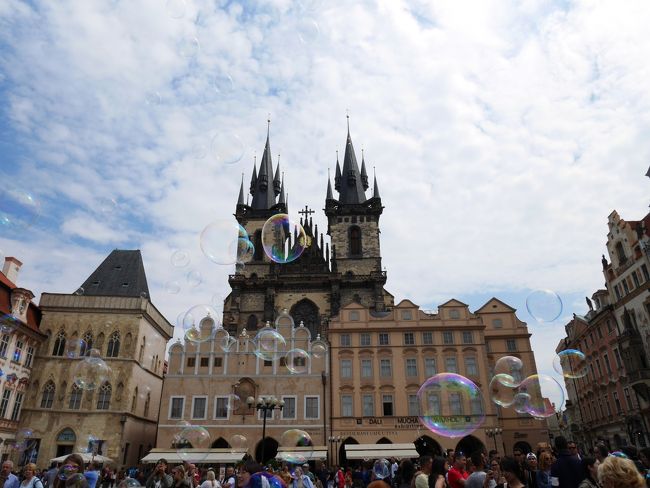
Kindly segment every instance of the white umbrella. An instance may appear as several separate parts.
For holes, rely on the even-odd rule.
[[[99,463],[112,463],[113,461],[112,459],[101,455],[92,455],[92,453],[74,453],[82,457],[84,463],[88,463],[93,461]],[[63,462],[70,454],[51,459],[50,462]]]

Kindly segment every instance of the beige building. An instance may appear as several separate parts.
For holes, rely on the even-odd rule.
[[[19,272],[22,263],[14,257],[6,257],[0,277],[0,313],[3,318],[3,329],[0,333],[0,408],[0,453],[3,462],[13,454],[13,448],[25,398],[29,391],[30,379],[34,365],[34,357],[40,345],[47,337],[39,331],[41,316],[40,309],[32,302],[33,296],[32,292],[16,285]]]
[[[523,363],[525,376],[537,373],[533,352],[530,347],[528,328],[515,316],[515,310],[494,297],[474,313],[465,304],[456,300],[451,300],[440,306],[437,313],[425,312],[408,300],[404,300],[387,313],[377,314],[357,304],[351,304],[343,308],[340,315],[330,322],[328,337],[331,343],[332,377],[331,436],[337,440],[332,446],[332,459],[345,463],[345,446],[349,444],[414,443],[419,453],[440,453],[446,449],[459,449],[468,454],[481,447],[508,453],[516,446],[530,452],[538,442],[549,440],[546,423],[524,414],[517,414],[513,409],[497,407],[488,397],[488,387],[496,360],[507,355],[519,357]],[[431,433],[419,424],[417,394],[419,388],[426,379],[440,372],[458,373],[470,379],[481,389],[484,399],[483,406],[486,419],[482,426],[471,434],[460,439],[445,438]],[[503,429],[495,438],[487,435],[488,429]],[[464,413],[469,414],[471,405],[465,405]]]
[[[173,328],[150,301],[141,252],[114,250],[74,294],[43,293],[40,303],[42,313],[41,330],[49,336],[35,356],[30,394],[25,400],[20,425],[33,429],[35,444],[33,458],[40,467],[48,466],[50,459],[72,452],[91,449],[112,459],[117,466],[135,465],[155,445],[156,429],[166,346],[173,333]],[[92,348],[99,350],[111,371],[105,382],[95,390],[80,390],[75,383],[75,369]],[[81,338],[85,345],[75,351],[83,357],[68,358],[66,346]]]

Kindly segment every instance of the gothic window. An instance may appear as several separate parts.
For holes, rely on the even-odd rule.
[[[296,324],[300,324],[301,320],[303,322],[305,327],[310,331],[312,338],[315,338],[318,333],[320,333],[320,324],[319,309],[314,303],[307,299],[303,299],[293,306],[290,313]]]
[[[136,386],[132,398],[131,409],[131,413],[135,413],[136,409],[137,409],[138,389]]]
[[[627,256],[625,254],[624,248],[622,242],[618,241],[620,242],[617,242],[615,247],[619,265],[623,265],[627,260]]]
[[[118,357],[119,353],[120,345],[120,336],[119,332],[115,331],[110,337],[108,343],[106,357]]]
[[[80,356],[85,356],[89,355],[90,351],[93,347],[93,337],[92,333],[89,331],[83,335],[83,341],[80,346]]]
[[[257,230],[254,235],[253,243],[254,245],[254,250],[253,261],[259,261],[263,260],[264,255],[261,236],[261,230]]]
[[[248,317],[247,321],[246,328],[248,331],[255,330],[257,329],[258,321],[258,319],[256,315],[252,314]]]
[[[144,356],[145,347],[146,339],[144,336],[141,344],[139,354],[139,358],[138,360],[141,364],[142,363]]]
[[[97,406],[97,410],[108,410],[110,407],[110,405],[112,390],[110,383],[106,382],[100,387],[99,392]]]
[[[362,254],[361,235],[361,229],[357,226],[352,226],[349,230],[349,247],[350,247],[349,251],[351,256],[359,256]]]
[[[41,404],[41,408],[45,408],[49,409],[53,407],[52,406],[54,400],[56,388],[53,382],[50,379],[45,385],[43,389],[42,399]]]
[[[69,404],[69,409],[77,410],[80,409],[83,391],[77,385],[73,383],[71,390]]]
[[[63,356],[65,348],[66,340],[66,335],[64,331],[59,331],[56,337],[52,354],[54,356]]]

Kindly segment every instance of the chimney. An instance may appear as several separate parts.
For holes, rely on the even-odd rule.
[[[20,261],[14,257],[6,257],[4,263],[3,267],[2,272],[12,283],[16,284],[19,271],[22,265]]]

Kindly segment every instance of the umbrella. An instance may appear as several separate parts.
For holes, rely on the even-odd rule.
[[[99,463],[112,463],[113,461],[112,459],[105,456],[99,455],[92,455],[92,453],[74,453],[82,457],[83,460],[86,464],[93,461]],[[51,459],[50,462],[63,462],[70,454]]]

